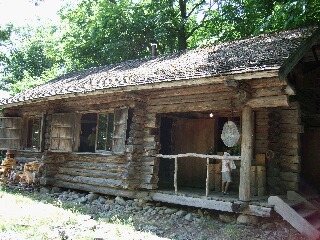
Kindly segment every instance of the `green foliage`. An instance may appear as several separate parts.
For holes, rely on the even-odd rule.
[[[16,93],[28,88],[41,84],[60,75],[63,67],[63,61],[60,60],[61,58],[58,51],[54,51],[57,49],[54,37],[54,28],[50,27],[36,30],[30,27],[25,27],[27,28],[12,29],[12,35],[14,35],[2,52],[2,57],[1,59],[2,67],[0,71],[1,80],[0,85],[0,89],[10,90],[12,93]]]

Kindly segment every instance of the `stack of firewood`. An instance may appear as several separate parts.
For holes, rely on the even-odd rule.
[[[2,163],[0,167],[0,172],[1,180],[6,183],[19,184],[23,183],[32,184],[38,184],[39,182],[39,178],[42,174],[43,164],[42,164],[37,161],[30,162],[23,165],[18,165],[17,167],[17,161],[11,158],[7,158],[2,161]]]
[[[10,158],[5,158],[2,162],[0,166],[0,174],[4,174],[2,175],[7,176],[10,172],[11,170],[16,168],[17,166],[17,161],[13,158],[8,157]]]
[[[33,162],[26,163],[24,166],[24,170],[22,175],[21,177],[21,181],[23,181],[29,184],[35,183],[39,183],[39,178],[42,172],[42,170],[43,164],[42,164],[37,161],[33,161]]]

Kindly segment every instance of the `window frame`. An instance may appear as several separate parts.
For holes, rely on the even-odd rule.
[[[126,141],[128,124],[128,114],[129,108],[125,107],[121,108],[117,108],[112,111],[83,112],[81,115],[92,113],[97,114],[96,127],[95,151],[96,152],[84,152],[86,151],[79,152],[80,144],[74,152],[78,154],[115,154],[124,154],[125,150]],[[108,117],[107,123],[108,122],[110,114],[113,114],[113,124],[112,139],[108,140],[112,142],[112,146],[111,150],[106,150],[106,146],[104,150],[97,150],[98,145],[99,123],[99,119],[101,114],[106,114]],[[77,135],[78,140],[80,143],[81,123],[81,117],[79,117],[79,127]],[[106,135],[108,135],[108,123],[106,129]],[[108,138],[106,138],[105,147],[107,144]],[[119,122],[116,122],[116,119],[119,119]]]
[[[44,121],[45,117],[44,114],[41,116],[29,116],[24,119],[24,125],[23,144],[23,150],[28,151],[39,152],[43,151],[43,147],[42,145],[43,141],[44,125]],[[34,131],[34,121],[37,120],[39,121],[38,130],[38,144],[37,148],[33,148],[32,146],[27,146],[29,145],[30,121],[31,120],[33,121],[32,128],[31,132],[32,132],[31,138],[31,142],[32,142]]]

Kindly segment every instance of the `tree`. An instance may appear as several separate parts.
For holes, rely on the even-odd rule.
[[[74,68],[79,69],[99,65],[118,62],[128,59],[133,59],[150,55],[150,42],[154,39],[158,42],[159,52],[162,53],[171,52],[175,50],[185,50],[188,46],[188,39],[199,29],[203,27],[208,15],[204,10],[210,10],[214,4],[210,1],[200,0],[147,0],[136,2],[125,0],[114,1],[94,0],[88,1],[81,1],[76,9],[68,9],[61,12],[61,16],[68,30],[65,32],[63,40],[65,46],[64,51],[67,57],[75,64]],[[199,18],[201,12],[203,17]]]
[[[209,15],[210,21],[208,21],[205,27],[206,31],[200,32],[196,37],[196,41],[200,42],[211,43],[217,41],[226,41],[236,39],[267,32],[272,32],[287,29],[305,26],[315,25],[320,23],[320,2],[311,0],[227,0],[220,0],[216,9],[210,11]]]
[[[15,42],[15,40],[8,40],[6,47],[2,53],[2,67],[0,70],[1,81],[0,85],[0,89],[9,90],[14,93],[40,84],[59,75],[58,58],[54,50],[54,43],[50,41],[53,34],[51,28],[42,28],[37,31],[29,27],[12,29],[14,34],[19,36],[19,43]],[[45,33],[50,29],[50,34]],[[50,37],[43,37],[48,36]]]

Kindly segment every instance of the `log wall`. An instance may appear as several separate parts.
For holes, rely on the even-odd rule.
[[[277,194],[286,194],[287,191],[297,191],[298,189],[300,178],[300,167],[301,163],[300,156],[300,135],[303,131],[303,126],[301,125],[300,110],[298,104],[294,103],[290,107],[273,109],[268,110],[264,115],[268,114],[268,131],[266,131],[268,138],[267,142],[267,149],[265,148],[266,144],[260,145],[258,149],[262,149],[266,150],[267,161],[267,180],[268,192],[270,195]]]
[[[54,112],[78,113],[101,112],[125,106],[130,107],[130,123],[127,134],[125,153],[118,155],[85,154],[69,153],[46,153],[45,158],[47,171],[45,177],[50,184],[53,178],[57,186],[86,190],[92,188],[92,190],[103,189],[156,189],[158,181],[159,159],[155,157],[160,151],[160,119],[163,114],[181,113],[192,112],[199,115],[202,119],[201,112],[212,112],[218,116],[230,116],[232,98],[233,112],[239,116],[244,103],[240,93],[225,86],[223,82],[216,84],[148,90],[148,92],[134,93],[123,93],[57,100],[43,104],[35,104],[26,106],[21,109],[17,108],[6,110],[10,114],[18,110],[23,114],[35,112],[46,113],[45,117],[44,150],[48,150],[50,146],[51,116]],[[274,78],[265,78],[245,81],[251,86],[251,95],[250,106],[253,106],[256,121],[255,128],[254,154],[267,152],[271,149],[275,154],[275,161],[267,161],[268,186],[272,186],[275,181],[280,182],[280,186],[268,190],[281,192],[286,189],[290,190],[294,189],[298,180],[296,173],[299,169],[299,158],[294,155],[298,148],[298,144],[287,145],[285,140],[294,137],[298,142],[298,132],[292,133],[293,129],[298,129],[302,126],[293,122],[284,122],[276,117],[289,113],[293,116],[296,109],[283,109],[283,114],[279,109],[271,110],[262,107],[265,102],[274,105],[280,105],[285,103],[285,89],[286,83]],[[278,138],[274,129],[282,130]]]

